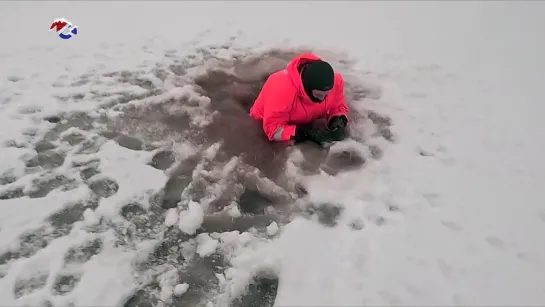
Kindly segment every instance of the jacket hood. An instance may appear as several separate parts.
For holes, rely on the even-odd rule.
[[[298,70],[298,67],[303,64],[314,61],[321,60],[318,56],[308,52],[309,53],[304,53],[299,55],[293,59],[288,63],[286,68],[288,75],[296,89],[297,95],[299,95],[302,101],[310,103],[313,103],[304,90],[300,74]]]

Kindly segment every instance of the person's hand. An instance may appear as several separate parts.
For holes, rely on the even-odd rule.
[[[332,140],[336,141],[340,141],[344,139],[345,135],[345,129],[347,122],[347,118],[344,116],[335,116],[330,119],[328,126],[329,130],[329,136]]]
[[[326,129],[322,129],[318,130],[312,130],[308,132],[309,140],[312,141],[322,147],[326,147],[329,143],[331,143],[335,141],[333,137],[332,136],[331,131]]]
[[[290,138],[297,144],[298,143],[304,142],[310,139],[310,127],[307,125],[297,125],[295,130],[295,134]]]

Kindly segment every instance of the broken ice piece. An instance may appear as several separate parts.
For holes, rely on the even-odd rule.
[[[170,227],[174,225],[178,222],[178,213],[176,209],[177,208],[172,208],[168,210],[165,218],[165,222],[164,222],[167,227]]]
[[[238,207],[239,206],[235,206],[228,210],[229,215],[233,218],[236,218],[241,217],[241,213]]]
[[[179,297],[186,293],[188,289],[189,285],[186,283],[181,283],[183,284],[178,284],[174,287],[173,294],[178,297]]]
[[[192,201],[190,201],[188,205],[188,210],[185,210],[179,213],[179,228],[185,233],[190,235],[194,235],[201,226],[204,220],[204,213],[203,209],[200,204]]]
[[[273,236],[274,235],[278,232],[279,228],[276,222],[273,221],[270,225],[266,227],[267,233],[269,236]]]
[[[216,240],[212,239],[207,233],[202,233],[198,235],[196,239],[198,243],[197,253],[198,253],[200,257],[207,257],[213,254],[216,250],[219,244],[220,243]]]

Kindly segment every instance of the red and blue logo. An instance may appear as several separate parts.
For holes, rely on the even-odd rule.
[[[67,40],[78,34],[78,27],[74,25],[70,22],[68,21],[64,18],[57,18],[51,23],[50,27],[50,31],[55,31],[61,39]]]

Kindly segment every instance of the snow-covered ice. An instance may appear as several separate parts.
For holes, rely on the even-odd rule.
[[[545,139],[544,42],[545,3],[537,1],[383,2],[242,2],[22,2],[0,2],[0,31],[4,40],[0,54],[0,306],[136,306],[140,304],[228,307],[232,302],[253,306],[500,305],[539,306],[545,303]],[[327,154],[308,147],[279,152],[256,141],[255,126],[235,121],[241,109],[229,103],[249,96],[267,72],[283,67],[292,54],[309,49],[318,53],[345,75],[348,96],[357,119],[351,125],[352,139],[333,145]],[[53,20],[62,16],[79,27],[79,35],[63,41],[47,29]]]

